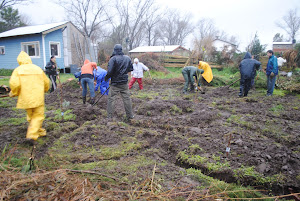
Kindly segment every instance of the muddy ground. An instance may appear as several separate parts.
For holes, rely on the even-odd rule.
[[[281,96],[265,97],[265,90],[250,91],[249,97],[239,99],[237,89],[221,87],[220,88],[206,87],[206,94],[192,93],[185,95],[181,93],[183,84],[180,79],[151,81],[145,79],[144,90],[139,91],[136,83],[131,91],[131,95],[135,117],[131,122],[124,122],[124,109],[120,96],[115,105],[116,111],[112,120],[106,119],[106,108],[107,96],[103,96],[96,106],[83,105],[81,99],[81,91],[75,80],[63,85],[64,112],[64,120],[61,119],[60,106],[58,91],[46,95],[46,117],[44,125],[48,132],[46,137],[40,138],[35,153],[37,166],[45,170],[64,168],[99,171],[104,174],[117,178],[119,182],[131,185],[140,183],[153,175],[153,169],[155,165],[155,178],[164,190],[171,189],[175,186],[188,186],[192,189],[208,189],[209,184],[193,172],[200,170],[202,174],[226,182],[263,189],[265,194],[277,195],[288,194],[288,187],[293,188],[295,192],[300,192],[300,97],[292,94]],[[0,120],[1,124],[0,149],[18,147],[12,155],[17,158],[23,157],[29,154],[30,145],[24,140],[27,124],[24,111],[14,109],[17,100],[6,98],[1,100]]]

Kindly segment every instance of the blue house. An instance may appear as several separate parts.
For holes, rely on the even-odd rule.
[[[21,51],[25,51],[31,58],[33,63],[44,69],[47,63],[52,55],[56,56],[56,59],[58,67],[65,70],[71,66],[82,66],[85,58],[86,41],[83,33],[70,22],[64,22],[40,25],[21,27],[0,33],[0,68],[11,69],[18,67],[17,57]]]

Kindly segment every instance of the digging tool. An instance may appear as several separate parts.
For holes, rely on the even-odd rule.
[[[151,76],[150,71],[148,71],[151,81],[152,81],[152,77]]]
[[[62,105],[63,101],[62,102],[63,97],[62,86],[59,75],[58,74],[57,78],[59,82],[59,89],[60,89],[58,94],[60,97],[60,106],[62,118],[62,121],[64,121],[64,114]],[[55,62],[55,64],[57,68],[57,64]]]
[[[1,95],[0,98],[9,97],[9,95]]]
[[[91,106],[93,106],[99,102],[99,101],[109,89],[111,87],[109,86],[105,91],[99,98],[96,102],[95,100],[95,103]]]
[[[230,84],[225,86],[226,87],[228,88],[237,82],[241,80],[241,78],[238,79]]]

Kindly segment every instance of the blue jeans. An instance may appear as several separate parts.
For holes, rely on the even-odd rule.
[[[94,83],[93,79],[89,78],[82,78],[81,80],[81,84],[83,89],[82,94],[83,97],[85,97],[87,93],[87,84],[89,87],[90,93],[90,97],[93,98],[95,97],[94,84]]]
[[[271,75],[267,76],[267,95],[272,95],[275,87],[276,77],[277,76],[271,77],[269,76]]]

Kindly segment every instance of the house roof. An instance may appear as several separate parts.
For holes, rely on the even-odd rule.
[[[273,42],[273,45],[291,45],[294,43],[290,42]]]
[[[186,49],[182,47],[179,45],[171,45],[167,46],[141,46],[134,49],[128,52],[133,53],[139,53],[143,52],[141,53],[148,52],[171,52],[175,50],[180,47],[186,50]]]
[[[21,27],[17,28],[1,33],[0,34],[0,38],[16,36],[34,34],[41,33],[46,34],[48,33],[64,27],[68,22],[69,21],[65,21],[63,22],[55,23],[39,25],[29,26]]]

